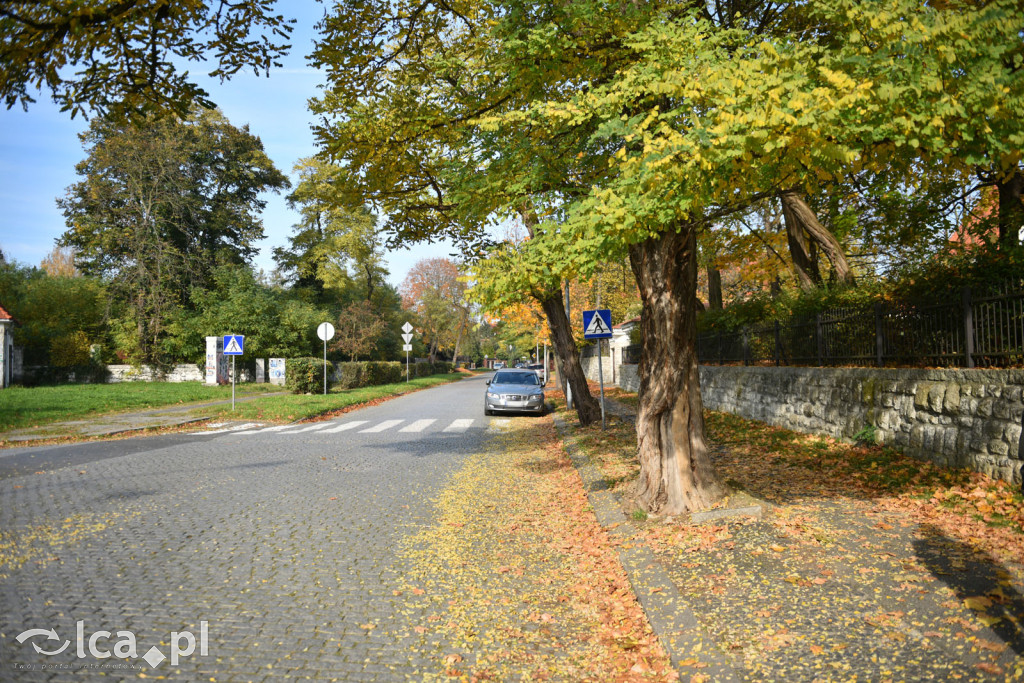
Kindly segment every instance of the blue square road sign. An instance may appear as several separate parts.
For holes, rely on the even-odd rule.
[[[224,355],[243,355],[244,345],[244,335],[225,335],[223,341]]]
[[[612,337],[611,313],[609,309],[583,310],[584,339],[603,339]]]

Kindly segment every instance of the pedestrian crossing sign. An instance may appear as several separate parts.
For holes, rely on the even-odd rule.
[[[244,335],[225,335],[223,339],[224,355],[243,355],[244,343]]]
[[[609,309],[599,309],[595,310],[583,311],[584,339],[597,339],[612,338],[611,313]]]

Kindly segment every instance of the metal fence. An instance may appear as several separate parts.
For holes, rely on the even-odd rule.
[[[867,308],[831,308],[810,316],[792,318],[730,332],[714,331],[697,334],[698,362],[705,364],[933,367],[1024,367],[1024,287],[1021,282],[1009,282],[989,291],[977,293],[967,287],[941,301],[919,302],[877,303]],[[624,363],[639,363],[641,350],[640,345],[631,345],[625,350]]]
[[[930,367],[1007,367],[1024,365],[1024,288],[1018,283],[1007,283],[995,290],[977,295],[968,287],[944,301],[924,302],[877,303],[868,308],[836,308],[824,310],[813,316],[780,321],[732,332],[706,332],[698,335],[698,356],[701,363],[760,365],[819,365]]]

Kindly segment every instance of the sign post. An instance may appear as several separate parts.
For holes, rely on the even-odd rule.
[[[403,332],[402,337],[404,342],[403,349],[406,353],[407,384],[409,381],[409,369],[410,365],[409,360],[409,353],[412,351],[413,327],[408,321],[402,327]]]
[[[232,413],[235,409],[235,385],[236,381],[235,364],[235,356],[239,356],[243,354],[244,346],[244,335],[225,335],[223,339],[224,355],[230,355],[232,359],[232,366],[231,370],[232,382]]]
[[[330,322],[322,322],[317,329],[317,335],[323,342],[324,377],[323,382],[324,395],[327,395],[327,377],[326,344],[328,340],[332,339],[335,333],[335,328]]]
[[[599,381],[600,385],[602,423],[602,430],[604,430],[606,422],[605,413],[605,402],[603,376],[603,365],[602,344],[601,340],[612,338],[611,313],[609,309],[583,310],[584,339],[598,339]]]

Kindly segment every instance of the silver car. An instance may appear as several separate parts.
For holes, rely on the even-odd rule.
[[[546,408],[544,391],[535,372],[527,369],[505,369],[499,370],[489,382],[485,396],[484,411],[485,415],[492,415],[496,411],[523,412],[543,414]]]

